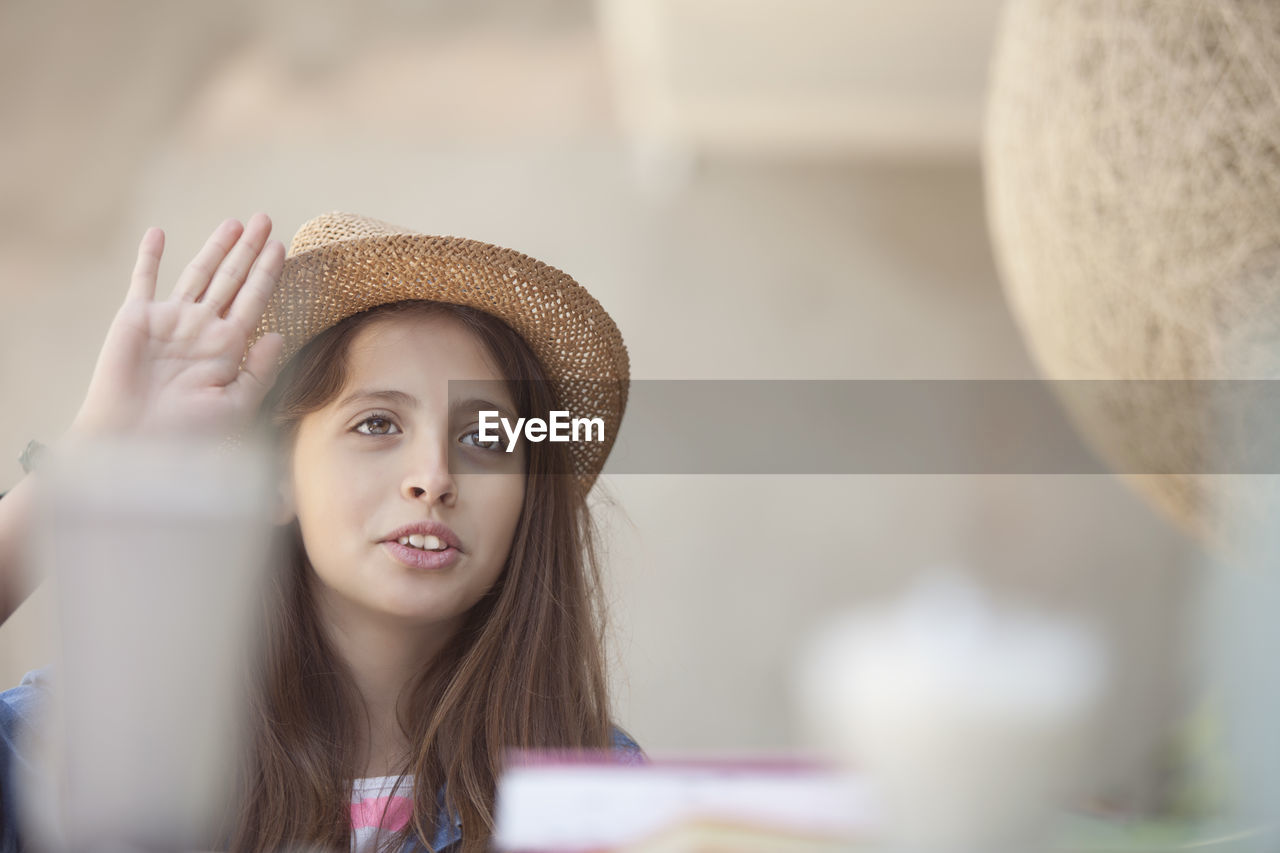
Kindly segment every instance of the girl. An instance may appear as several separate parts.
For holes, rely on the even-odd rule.
[[[508,748],[613,748],[621,760],[641,760],[639,748],[610,721],[594,536],[585,498],[609,451],[627,399],[628,357],[617,328],[596,301],[564,273],[512,251],[468,240],[428,237],[363,217],[330,213],[302,226],[286,261],[265,214],[219,227],[181,276],[168,301],[154,299],[164,233],[152,228],[143,238],[127,299],[110,328],[93,379],[67,440],[113,433],[209,430],[227,436],[256,418],[275,430],[284,463],[281,514],[293,546],[289,563],[271,579],[267,641],[253,689],[253,732],[243,774],[244,804],[229,842],[234,850],[275,850],[302,843],[332,849],[484,849],[492,832],[495,783]],[[477,409],[495,410],[512,420],[562,410],[606,424],[604,441],[565,443],[492,440],[478,428]],[[30,511],[29,476],[0,501],[0,599],[5,617],[19,601],[17,533]],[[0,763],[13,762],[15,733],[32,720],[44,689],[38,676],[0,695]],[[449,379],[475,380],[478,395],[461,406],[449,397]],[[18,849],[10,796],[6,798],[4,849]]]

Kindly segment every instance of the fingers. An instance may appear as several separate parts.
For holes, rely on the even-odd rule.
[[[254,215],[247,223],[241,236],[232,249],[220,263],[207,288],[197,301],[210,305],[219,315],[223,314],[236,298],[250,271],[261,254],[273,225],[267,215],[259,213]]]
[[[145,233],[140,243],[137,257],[126,298],[126,300],[154,300],[157,277],[165,240],[164,232],[159,228],[150,228]]]
[[[235,294],[227,314],[227,319],[241,327],[248,336],[257,326],[283,269],[285,249],[281,242],[273,240],[266,244],[253,266],[243,287]]]
[[[243,226],[236,220],[230,219],[225,221],[214,231],[198,254],[185,268],[174,289],[172,298],[185,301],[196,301],[205,291],[221,263],[234,246],[243,231]]]

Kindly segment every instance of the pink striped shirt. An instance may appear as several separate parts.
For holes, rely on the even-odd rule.
[[[350,809],[352,833],[352,844],[351,853],[376,853],[378,837],[381,831],[380,841],[383,846],[391,836],[409,825],[413,811],[413,776],[407,774],[403,779],[393,776],[362,778],[353,780],[352,798]]]

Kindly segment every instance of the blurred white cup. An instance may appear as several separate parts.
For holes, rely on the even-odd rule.
[[[273,548],[271,512],[275,484],[269,457],[256,443],[229,445],[172,439],[104,441],[70,448],[50,463],[35,533],[37,562],[55,585],[59,656],[52,670],[54,706],[33,746],[36,758],[20,799],[43,849],[207,849],[219,843],[240,751],[240,731],[245,709],[247,665],[258,640],[254,610]]]
[[[803,716],[817,742],[867,775],[884,809],[884,837],[893,849],[934,853],[1025,853],[1044,848],[1051,818],[1082,772],[1081,760],[1091,739],[1104,686],[1105,659],[1101,644],[1090,631],[1065,620],[999,606],[956,574],[937,574],[920,583],[900,602],[854,611],[827,626],[814,641],[799,671],[798,692]]]

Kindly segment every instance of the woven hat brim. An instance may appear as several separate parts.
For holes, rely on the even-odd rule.
[[[289,359],[310,339],[349,316],[380,305],[407,300],[430,300],[468,306],[498,317],[524,338],[547,372],[564,408],[574,417],[601,418],[606,426],[604,442],[573,441],[568,448],[584,494],[594,483],[614,443],[627,400],[629,384],[629,358],[619,330],[599,302],[566,273],[516,251],[465,238],[405,234],[342,240],[288,257],[254,339],[273,331],[284,336],[284,359]]]

